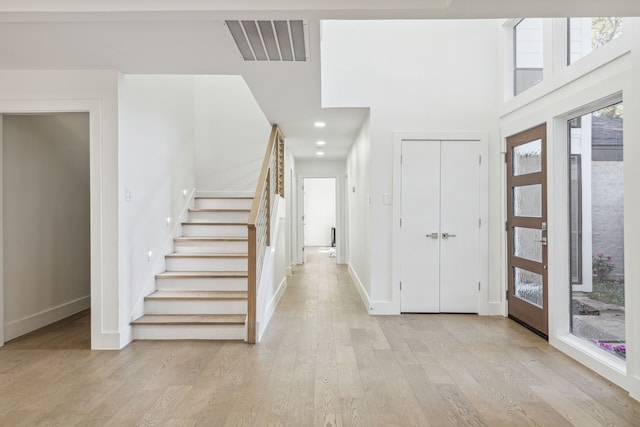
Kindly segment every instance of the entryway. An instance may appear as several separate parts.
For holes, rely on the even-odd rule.
[[[509,316],[546,337],[548,336],[547,245],[546,148],[546,125],[542,125],[507,138],[507,262],[508,286],[507,299]]]
[[[4,308],[0,324],[4,332],[0,337],[7,341],[67,317],[86,310],[90,307],[91,280],[90,197],[90,132],[89,113],[3,114],[0,132],[2,144],[2,246],[3,284],[0,288]],[[86,321],[87,335],[90,326]]]
[[[303,178],[303,207],[302,226],[303,242],[304,248],[311,247],[320,247],[329,256],[335,258],[336,244],[336,178]]]
[[[400,254],[401,312],[428,313],[448,312],[465,313],[478,313],[482,263],[486,263],[486,252],[481,250],[482,230],[481,199],[486,197],[487,189],[482,187],[484,181],[481,177],[482,147],[480,140],[407,140],[401,140],[401,195]]]

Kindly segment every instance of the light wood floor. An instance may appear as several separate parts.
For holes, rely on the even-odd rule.
[[[640,426],[640,403],[628,398],[627,393],[550,347],[546,342],[510,320],[466,315],[415,315],[368,317],[345,268],[323,253],[311,252],[306,265],[296,270],[263,341],[256,346],[232,342],[182,342],[138,341],[119,351],[89,351],[89,316],[78,316],[9,343],[0,350],[0,426],[60,425],[231,426],[269,425],[308,426],[365,426]]]

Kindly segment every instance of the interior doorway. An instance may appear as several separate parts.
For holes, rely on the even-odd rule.
[[[303,252],[305,247],[318,247],[327,252],[327,256],[336,258],[336,226],[337,222],[336,197],[336,178],[304,178],[302,187],[303,193],[302,237],[303,243]]]
[[[2,116],[1,136],[2,168],[2,268],[3,272],[2,301],[2,343],[88,309],[91,303],[90,144],[90,127],[89,112],[41,114],[7,114]],[[91,334],[89,322],[85,322],[88,348]]]

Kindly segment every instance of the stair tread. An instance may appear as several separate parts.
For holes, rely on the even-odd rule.
[[[173,253],[165,256],[167,258],[247,258],[249,254],[245,253]]]
[[[246,226],[247,222],[225,222],[197,221],[190,221],[188,222],[183,222],[182,224],[183,226],[188,225],[225,225],[242,226]]]
[[[226,196],[195,196],[195,199],[252,199],[255,197],[251,196],[238,196],[228,195]]]
[[[246,212],[250,212],[250,209],[230,208],[191,208],[187,211],[192,212]]]
[[[248,277],[248,271],[172,271],[170,272],[163,272],[156,275],[156,278],[243,278]]]
[[[191,325],[244,325],[246,316],[245,315],[225,314],[219,314],[215,315],[209,314],[200,314],[172,315],[166,314],[162,315],[154,314],[146,314],[130,323],[134,325]]]
[[[165,299],[176,300],[247,300],[247,291],[156,291],[146,297],[145,300],[161,300]]]
[[[174,238],[174,241],[179,242],[187,242],[192,241],[196,242],[217,241],[241,242],[248,241],[247,237],[192,237],[184,236],[180,237]]]

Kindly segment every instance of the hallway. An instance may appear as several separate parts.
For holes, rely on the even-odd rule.
[[[308,252],[308,263],[295,270],[262,343],[254,346],[234,342],[162,341],[136,341],[121,351],[88,351],[89,316],[77,318],[12,341],[0,349],[0,426],[58,425],[139,425],[194,426],[250,425],[329,426],[333,425],[388,426],[447,426],[451,425],[498,426],[521,425],[561,426],[640,425],[640,404],[627,397],[627,393],[550,347],[546,342],[507,318],[469,315],[413,315],[372,317],[367,314],[344,266],[335,266],[335,259],[314,249]]]

